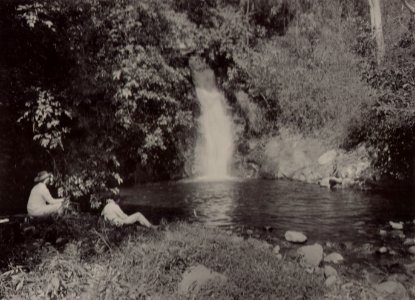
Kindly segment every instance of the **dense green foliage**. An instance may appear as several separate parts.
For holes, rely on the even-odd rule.
[[[413,22],[397,1],[383,4],[387,56],[381,66],[375,64],[367,2],[362,0],[347,1],[265,0],[256,1],[216,0],[188,1],[126,0],[120,1],[98,0],[77,1],[7,0],[0,3],[0,36],[2,43],[0,54],[0,112],[2,116],[2,139],[6,140],[7,178],[22,178],[6,186],[12,190],[23,183],[27,185],[39,169],[52,169],[57,175],[58,183],[63,184],[65,193],[81,199],[86,196],[95,203],[106,192],[118,193],[117,187],[123,180],[166,179],[187,176],[195,139],[198,108],[193,91],[189,56],[200,55],[215,72],[235,114],[244,122],[244,132],[240,139],[277,134],[281,127],[325,139],[328,144],[350,148],[362,142],[371,147],[377,165],[384,172],[400,178],[407,178],[412,167],[414,118],[413,91]],[[249,98],[234,97],[242,91]]]
[[[415,149],[414,130],[415,121],[414,98],[414,55],[415,45],[413,16],[398,3],[384,2],[383,9],[386,55],[381,65],[377,65],[374,58],[374,48],[367,22],[358,21],[360,33],[354,43],[353,50],[361,57],[360,70],[363,78],[376,92],[377,97],[375,103],[363,111],[363,117],[349,126],[348,135],[345,140],[345,146],[350,147],[360,142],[364,142],[373,147],[373,153],[375,165],[383,174],[402,180],[411,179],[413,174]]]
[[[11,1],[2,4],[2,38],[6,43],[1,52],[4,63],[1,83],[5,84],[1,101],[2,105],[9,108],[25,134],[21,136],[20,143],[30,144],[25,154],[32,159],[30,177],[40,169],[52,169],[58,176],[58,183],[64,183],[63,193],[79,198],[88,195],[93,195],[92,200],[98,200],[101,192],[110,191],[117,194],[117,186],[122,182],[121,175],[126,175],[137,167],[152,171],[161,179],[183,169],[185,144],[192,144],[192,129],[194,125],[194,100],[189,71],[175,44],[175,27],[154,1],[125,1],[118,3],[107,1]],[[38,145],[40,154],[30,153]],[[26,138],[32,134],[34,143]]]

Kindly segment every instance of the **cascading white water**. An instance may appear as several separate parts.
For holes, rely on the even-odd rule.
[[[233,124],[231,119],[227,112],[227,107],[224,95],[217,89],[213,72],[207,68],[203,70],[194,72],[194,78],[196,86],[196,91],[201,110],[201,115],[199,119],[199,136],[196,148],[196,166],[197,172],[201,179],[213,180],[230,178],[230,170],[234,148],[233,145]]]

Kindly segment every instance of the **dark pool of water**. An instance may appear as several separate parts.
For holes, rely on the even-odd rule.
[[[304,232],[311,241],[361,241],[374,242],[379,239],[379,228],[386,228],[389,220],[411,222],[415,217],[415,200],[410,192],[384,192],[380,193],[360,191],[342,190],[336,190],[332,191],[315,185],[289,181],[263,180],[236,180],[234,181],[208,182],[168,182],[146,185],[139,185],[132,188],[123,189],[121,193],[122,198],[121,205],[128,213],[138,209],[145,214],[152,221],[156,223],[162,218],[169,220],[180,219],[201,222],[216,226],[238,226],[247,228],[260,229],[270,225],[273,229],[272,234],[282,237],[286,230],[296,230]]]

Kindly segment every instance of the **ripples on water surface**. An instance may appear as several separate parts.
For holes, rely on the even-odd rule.
[[[139,185],[132,188],[122,190],[122,199],[121,206],[130,212],[139,209],[152,220],[157,222],[162,218],[169,220],[181,219],[188,220],[197,220],[215,226],[227,226],[231,225],[258,228],[272,225],[274,234],[281,236],[287,230],[300,230],[307,234],[311,240],[333,240],[337,241],[356,240],[374,240],[380,228],[392,220],[408,221],[415,218],[415,202],[409,193],[380,193],[344,190],[331,191],[315,185],[289,181],[263,180],[228,180],[215,182],[201,181],[168,182],[145,185]]]

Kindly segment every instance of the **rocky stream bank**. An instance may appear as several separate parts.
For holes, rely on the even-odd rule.
[[[415,223],[389,223],[378,229],[382,239],[381,244],[371,243],[357,244],[352,242],[310,241],[303,233],[292,230],[282,236],[274,235],[272,227],[256,228],[230,227],[221,229],[205,227],[199,224],[177,223],[163,224],[157,232],[134,226],[116,228],[108,226],[95,216],[79,215],[52,221],[14,223],[13,236],[5,237],[3,232],[2,256],[0,278],[0,299],[92,299],[97,296],[113,299],[124,299],[137,296],[141,299],[186,299],[193,297],[204,299],[214,296],[218,299],[261,297],[265,299],[292,299],[296,297],[305,297],[313,299],[415,299],[415,255],[413,251],[415,240]]]

